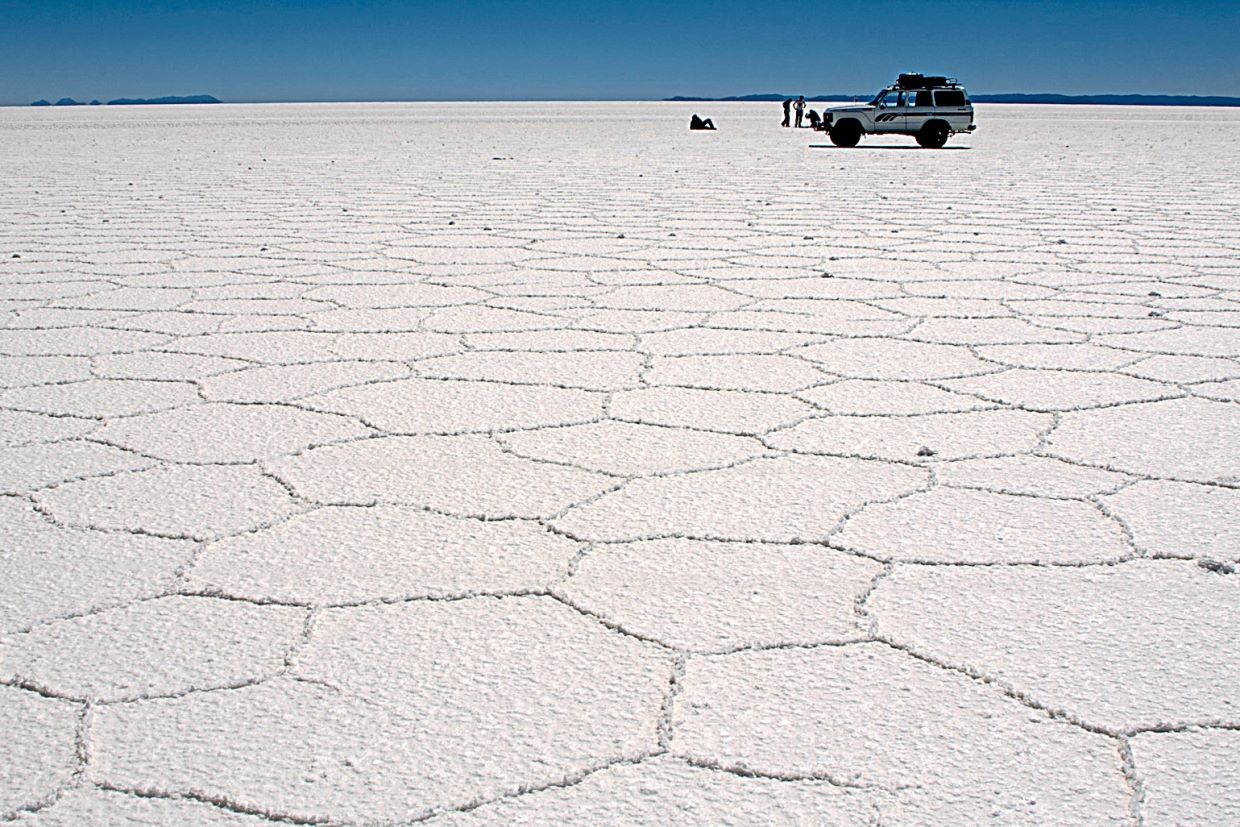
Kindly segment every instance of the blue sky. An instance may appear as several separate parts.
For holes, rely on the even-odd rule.
[[[902,69],[955,74],[977,93],[1015,91],[1240,94],[1240,2],[1055,1],[833,2],[700,0],[616,1],[516,0],[319,0],[252,2],[0,0],[0,104],[66,96],[80,99],[206,93],[228,100],[652,99],[675,95],[854,92],[876,89]]]

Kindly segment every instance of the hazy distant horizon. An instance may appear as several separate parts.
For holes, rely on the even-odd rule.
[[[715,97],[680,95],[651,98],[440,98],[305,100],[219,100],[213,104],[178,104],[183,105],[274,105],[285,104],[302,105],[325,104],[400,104],[404,103],[463,104],[550,103],[580,104],[601,103],[769,103],[773,101],[739,99],[766,96],[794,97],[801,93],[753,93]],[[1226,101],[1218,103],[1150,103],[1132,102],[1131,105],[1185,106],[1212,106],[1231,107],[1240,106],[1240,96],[1185,94],[1152,94],[1136,92],[1087,93],[1068,96],[1055,92],[1009,92],[991,93],[970,91],[976,103],[1014,104],[1123,105],[1129,102],[1105,103],[1081,100],[1051,101],[1038,100],[1018,101],[992,101],[985,98],[1016,96],[1035,98],[1055,97],[1082,98],[1122,98],[1126,97],[1219,100]],[[846,102],[869,96],[863,92],[851,93],[806,93],[806,100],[812,102]],[[98,100],[102,106],[115,105],[99,98],[77,98],[71,95],[37,98],[51,104],[50,108],[77,108],[69,106],[57,106],[57,100],[70,97],[80,106],[91,108],[91,101]],[[191,97],[206,93],[194,93],[189,95],[132,95],[124,98]],[[31,108],[36,101],[21,103],[0,103],[0,108]]]
[[[0,104],[19,106],[68,96],[80,100],[210,94],[230,102],[315,102],[523,100],[656,100],[675,95],[722,97],[754,90],[800,90],[817,95],[842,89],[875,90],[904,70],[957,75],[974,93],[1147,94],[1229,95],[1240,89],[1240,4],[1201,0],[994,2],[952,0],[929,7],[913,0],[824,4],[801,0],[776,0],[757,6],[737,0],[611,3],[561,0],[430,0],[411,5],[390,0],[263,0],[238,8],[195,0],[45,0],[0,0]]]

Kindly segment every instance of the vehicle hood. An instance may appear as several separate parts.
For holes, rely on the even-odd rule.
[[[826,107],[823,113],[861,113],[873,111],[874,106],[853,104],[849,105]]]

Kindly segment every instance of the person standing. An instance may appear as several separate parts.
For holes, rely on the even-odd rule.
[[[796,118],[795,124],[796,128],[802,128],[805,108],[805,100],[803,95],[797,99],[794,105],[795,106]]]
[[[783,102],[783,120],[781,124],[782,127],[790,127],[790,108],[792,104],[792,99],[785,99]]]

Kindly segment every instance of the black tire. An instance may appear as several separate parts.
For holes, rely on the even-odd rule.
[[[855,120],[845,120],[831,127],[829,134],[830,139],[835,146],[847,148],[855,147],[859,143],[862,133],[860,126]]]
[[[940,121],[930,121],[923,126],[916,136],[917,143],[924,148],[942,148],[946,143],[950,134],[950,129],[947,123]]]

